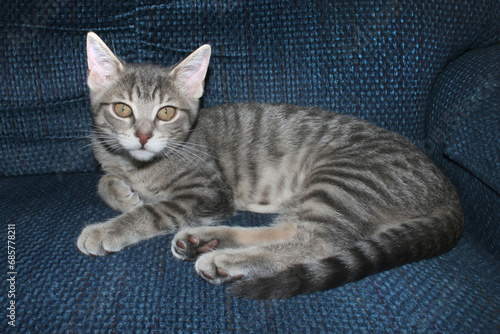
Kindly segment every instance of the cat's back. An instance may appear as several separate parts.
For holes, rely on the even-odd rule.
[[[200,110],[198,123],[196,131],[206,139],[212,139],[219,144],[240,144],[248,146],[264,146],[270,148],[276,145],[276,149],[288,151],[305,147],[312,148],[316,151],[323,147],[336,148],[358,145],[385,138],[390,140],[395,145],[403,145],[412,150],[412,145],[402,136],[376,126],[358,118],[332,112],[316,107],[305,107],[287,104],[252,103],[231,103]]]
[[[449,182],[429,159],[406,139],[399,135],[356,118],[331,112],[318,108],[256,103],[236,103],[200,110],[199,119],[191,140],[208,147],[216,158],[224,176],[242,203],[238,206],[254,211],[273,212],[279,205],[264,208],[249,203],[267,203],[271,197],[274,203],[281,204],[292,198],[293,194],[304,185],[307,179],[321,171],[327,170],[346,179],[363,178],[372,184],[381,183],[390,190],[391,195],[399,198],[400,204],[416,203],[425,198],[425,203],[418,203],[418,207],[445,195],[451,188]],[[431,189],[440,183],[447,191],[437,193]],[[400,191],[401,180],[405,181],[407,194]]]

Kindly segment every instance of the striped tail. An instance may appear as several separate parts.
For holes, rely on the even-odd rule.
[[[238,297],[254,299],[278,299],[327,290],[364,278],[370,275],[412,262],[433,257],[449,251],[457,243],[463,228],[463,217],[461,211],[452,213],[448,213],[410,219],[404,223],[378,232],[369,238],[359,241],[340,255],[322,259],[312,263],[298,264],[273,276],[238,280],[227,289],[229,293]]]

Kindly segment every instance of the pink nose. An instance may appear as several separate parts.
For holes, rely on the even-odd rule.
[[[152,136],[152,134],[148,134],[136,133],[136,137],[138,137],[141,145],[144,146],[147,142]]]

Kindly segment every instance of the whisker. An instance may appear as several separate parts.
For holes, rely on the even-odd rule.
[[[198,149],[191,147],[184,145],[186,144],[180,143],[172,143],[174,144],[176,149],[181,151],[198,159],[203,161],[203,162],[207,163],[207,160],[206,162],[207,157],[212,158],[216,158],[209,154]],[[205,157],[198,155],[200,153],[205,155]]]
[[[204,150],[198,148],[198,147],[203,148],[204,148],[210,151],[214,151],[215,150],[207,146],[192,143],[188,142],[180,142],[172,140],[170,142],[178,147],[183,149],[193,154],[195,153],[199,153],[209,157],[213,159],[219,160],[217,157],[204,151]]]
[[[191,159],[192,158],[188,153],[183,151],[176,147],[171,147],[170,153],[171,152],[175,154],[181,158],[183,162],[194,166],[198,169],[198,171],[206,176],[207,176],[204,171],[200,168],[199,164],[197,164],[195,160]]]

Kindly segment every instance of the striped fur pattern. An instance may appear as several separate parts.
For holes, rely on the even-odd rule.
[[[77,242],[79,249],[88,255],[106,255],[145,239],[178,231],[172,242],[172,254],[179,259],[195,261],[196,273],[212,284],[232,283],[228,290],[236,296],[258,299],[277,299],[332,288],[399,265],[436,256],[451,249],[459,239],[463,226],[463,217],[458,196],[451,183],[428,158],[403,137],[355,118],[314,108],[254,103],[232,104],[199,110],[198,104],[210,55],[210,46],[203,46],[177,65],[167,68],[146,64],[129,64],[117,58],[95,34],[88,33],[89,84],[95,127],[93,139],[94,152],[105,173],[99,184],[99,194],[106,203],[123,214],[106,222],[85,226]],[[272,225],[252,228],[216,226],[233,215],[238,210],[279,214]],[[168,119],[161,113],[173,106],[175,115]]]

